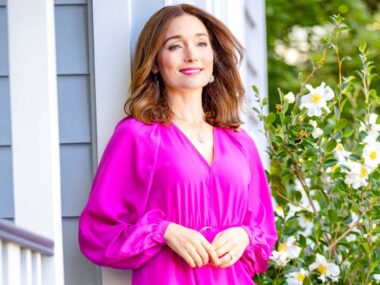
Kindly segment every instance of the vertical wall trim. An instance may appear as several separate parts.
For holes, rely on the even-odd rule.
[[[94,63],[96,106],[95,104],[97,139],[97,157],[100,158],[117,122],[125,115],[123,108],[127,95],[131,76],[130,71],[131,64],[130,59],[130,13],[132,1],[126,0],[115,1],[93,0],[93,22],[94,44]],[[130,284],[131,275],[131,271],[123,271],[106,268],[101,268],[102,284],[107,285]]]
[[[9,65],[11,108],[13,165],[15,216],[15,224],[55,240],[55,253],[53,257],[42,258],[43,284],[64,284],[63,269],[61,215],[60,184],[59,136],[57,94],[54,18],[54,3],[50,0],[37,0],[33,1],[13,0],[8,2]]]
[[[90,78],[89,76],[90,92],[91,96],[90,100],[91,132],[92,156],[92,169],[95,171],[98,165],[98,156],[97,131],[97,127],[96,125],[97,115],[95,111],[96,109],[96,98],[95,77],[94,46],[94,29],[93,0],[89,0],[87,5],[88,17],[88,30],[89,40],[88,38],[89,46],[89,70]],[[96,284],[93,285],[102,285],[101,267],[96,266]]]

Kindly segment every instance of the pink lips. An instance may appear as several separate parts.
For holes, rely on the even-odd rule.
[[[187,67],[189,68],[184,68],[180,69],[180,72],[187,75],[193,75],[198,74],[204,69],[197,67]]]

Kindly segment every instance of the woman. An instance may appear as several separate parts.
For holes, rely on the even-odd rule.
[[[86,257],[99,265],[125,269],[133,269],[132,284],[254,284],[252,278],[255,273],[266,271],[267,262],[277,238],[269,189],[263,167],[254,142],[245,131],[239,128],[241,122],[238,115],[244,92],[237,67],[238,55],[242,56],[242,47],[228,29],[218,20],[204,11],[191,5],[165,6],[151,17],[142,31],[137,43],[132,75],[131,94],[125,106],[129,115],[118,123],[101,159],[93,184],[89,200],[80,217],[79,240],[81,250]]]

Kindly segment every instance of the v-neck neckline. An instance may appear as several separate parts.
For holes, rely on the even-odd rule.
[[[191,141],[188,137],[179,127],[174,124],[174,122],[169,123],[171,124],[186,141],[191,147],[194,151],[207,166],[210,169],[214,166],[216,157],[216,151],[217,135],[216,133],[217,127],[213,126],[213,157],[211,162],[210,164],[207,160],[201,153],[197,148]]]

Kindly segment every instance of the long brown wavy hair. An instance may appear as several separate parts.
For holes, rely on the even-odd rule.
[[[159,75],[154,75],[152,71],[157,55],[162,47],[166,28],[172,19],[185,14],[193,15],[202,21],[208,31],[214,53],[213,73],[215,81],[203,87],[202,94],[202,104],[206,117],[206,121],[214,126],[226,127],[234,130],[238,129],[242,122],[239,117],[239,108],[243,100],[244,90],[238,70],[238,65],[243,57],[243,47],[226,26],[218,19],[203,10],[188,4],[182,4],[173,6],[166,6],[156,12],[145,25],[138,39],[133,60],[131,85],[129,89],[130,94],[124,106],[124,112],[147,124],[154,122],[159,122],[167,124],[171,121],[173,114],[168,105],[166,100],[164,83]]]

